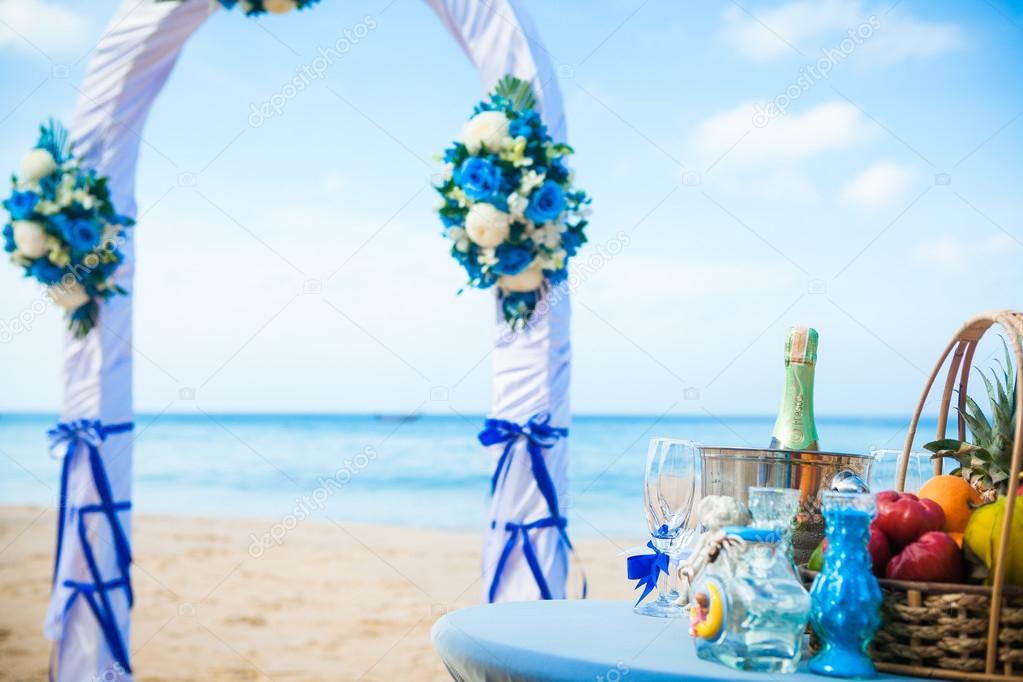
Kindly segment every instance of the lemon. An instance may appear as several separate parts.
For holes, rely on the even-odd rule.
[[[995,501],[977,508],[970,517],[964,532],[964,546],[988,568],[985,584],[991,583],[996,558],[998,554],[1005,515],[1006,497],[1002,496]],[[1018,499],[1012,520],[1005,578],[1006,584],[1023,585],[1023,505]]]

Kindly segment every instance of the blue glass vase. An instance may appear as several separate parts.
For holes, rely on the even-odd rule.
[[[847,678],[868,678],[876,676],[877,671],[866,650],[880,624],[880,609],[882,598],[879,584],[873,573],[868,546],[871,522],[876,512],[872,494],[825,492],[823,496],[823,512],[826,524],[827,547],[822,570],[811,587],[811,624],[823,644],[821,650],[809,663],[810,670],[816,674]]]

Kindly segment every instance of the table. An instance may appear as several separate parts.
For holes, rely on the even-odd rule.
[[[466,608],[444,615],[432,628],[432,643],[455,681],[461,682],[517,680],[593,680],[597,682],[684,681],[819,682],[831,679],[807,673],[804,664],[799,672],[791,675],[741,672],[697,657],[688,632],[688,619],[660,619],[635,615],[630,602],[561,600],[494,604]],[[880,674],[877,680],[908,680],[915,679]]]

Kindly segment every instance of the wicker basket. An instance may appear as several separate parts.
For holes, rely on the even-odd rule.
[[[920,583],[880,580],[884,597],[882,625],[876,636],[872,649],[877,667],[884,671],[913,676],[968,680],[1023,680],[1023,588],[1005,586],[1006,563],[1004,550],[995,562],[992,586]],[[912,420],[898,471],[897,489],[904,490],[910,451],[915,438],[920,417],[935,381],[951,355],[938,415],[937,439],[945,438],[951,401],[958,383],[958,413],[964,409],[970,372],[978,341],[996,323],[1008,332],[1010,346],[1015,354],[1017,403],[1023,406],[1023,313],[1006,310],[977,316],[963,326],[948,345],[928,379]],[[1010,481],[1017,481],[1023,461],[1023,410],[1021,406],[1016,413],[1016,438],[1013,449]],[[1016,501],[1017,486],[1011,484],[1006,505],[1006,520],[1012,520]],[[1007,547],[1012,523],[1003,524],[1001,548]],[[960,415],[957,420],[959,440],[966,440],[966,426]],[[942,472],[942,461],[935,460],[935,475]]]

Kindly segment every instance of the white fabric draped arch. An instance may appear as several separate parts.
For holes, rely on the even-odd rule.
[[[126,425],[132,421],[132,298],[128,295],[103,302],[98,326],[82,340],[66,335],[62,423],[93,419],[100,424],[70,430],[55,450],[65,458],[67,486],[61,509],[63,533],[45,631],[55,641],[54,678],[66,682],[88,679],[129,679],[130,590],[121,538],[129,538],[133,436]],[[83,164],[108,177],[117,211],[135,217],[135,174],[146,118],[186,42],[211,13],[207,0],[168,2],[125,0],[95,49],[82,86],[71,134]],[[489,90],[503,74],[512,74],[532,82],[554,140],[565,140],[564,111],[553,68],[531,22],[516,0],[426,0],[478,69],[484,90]],[[526,332],[510,333],[499,312],[495,345],[492,416],[522,425],[539,413],[550,413],[553,426],[568,427],[569,307],[567,292],[559,292]],[[509,536],[506,524],[532,522],[550,515],[550,508],[537,486],[526,449],[525,437],[512,443],[507,469],[491,503],[492,529],[487,532],[484,550],[484,598],[488,598],[497,565]],[[552,598],[564,597],[569,554],[561,532],[554,526],[527,531]],[[541,596],[534,574],[524,558],[520,539],[505,559],[496,600],[535,599]],[[563,437],[543,454],[559,498],[567,487],[567,444]],[[117,282],[131,294],[134,265],[133,237],[130,229]],[[105,476],[96,474],[95,460],[101,461]],[[504,446],[494,446],[495,464]]]

